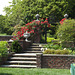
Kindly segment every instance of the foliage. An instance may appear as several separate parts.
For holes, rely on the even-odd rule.
[[[22,51],[22,47],[21,46],[18,42],[19,41],[13,41],[11,47],[10,48],[12,52],[21,52]]]
[[[63,49],[63,48],[60,44],[60,43],[56,41],[57,42],[53,42],[49,43],[43,47],[45,47],[51,49],[55,49],[55,50],[59,49]]]
[[[46,0],[48,1],[44,0],[12,0],[12,2],[9,2],[12,4],[9,6],[4,8],[4,9],[6,13],[6,17],[5,22],[6,20],[5,25],[5,31],[7,34],[11,34],[14,30],[13,29],[14,26],[20,23],[21,23],[23,27],[24,24],[28,24],[26,23],[33,21],[31,20],[35,19],[35,16],[37,13],[41,15],[39,16],[45,19],[46,18],[48,18],[49,23],[60,21],[65,13],[69,14],[71,17],[74,17],[74,11],[75,13],[74,7],[74,3],[75,1],[74,0],[70,1],[72,0],[65,1],[67,0],[60,0],[62,1],[56,0],[58,1],[52,0],[54,1],[50,0],[52,1]]]
[[[5,23],[5,16],[1,15],[0,16],[0,33],[4,33],[4,29]]]
[[[8,43],[5,41],[0,41],[0,56],[2,57],[7,56],[8,47],[7,49],[8,46]]]
[[[48,22],[47,17],[45,21],[43,21],[43,18],[41,21],[37,20],[39,21],[33,20],[32,22],[28,23],[23,27],[21,27],[21,29],[16,33],[16,37],[14,37],[16,41],[18,39],[16,39],[17,37],[20,41],[22,39],[23,41],[24,37],[23,34],[27,32],[26,31],[29,33],[34,34],[38,34],[42,32],[42,30],[43,32],[45,28],[45,24],[47,27],[50,27],[50,24]],[[13,32],[13,34],[14,34],[14,33]],[[13,40],[14,40],[14,39],[13,38]]]
[[[55,50],[48,50],[50,49],[46,50],[42,53],[47,54],[54,54]]]
[[[48,43],[53,41],[57,41],[58,39],[53,38],[49,37],[47,37],[47,41]]]
[[[74,8],[75,6],[75,0],[67,0],[68,3],[67,10],[68,13],[71,18],[75,18],[75,12],[74,14],[75,10]]]
[[[69,50],[53,50],[47,49],[49,50],[46,50],[42,53],[47,54],[70,54]]]
[[[58,26],[60,27],[57,29],[57,33],[55,34],[57,34],[57,38],[62,42],[67,42],[68,40],[68,42],[72,41],[75,42],[75,19],[67,19],[69,20],[65,20],[63,24]],[[63,45],[63,44],[62,43],[62,45]]]

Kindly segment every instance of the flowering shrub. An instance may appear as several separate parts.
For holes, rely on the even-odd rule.
[[[45,21],[42,20],[44,19],[42,19],[39,21],[40,20],[36,21],[38,20],[33,20],[33,21],[26,24],[25,27],[21,27],[21,28],[17,33],[15,38],[14,36],[12,40],[23,40],[24,39],[23,35],[26,31],[32,35],[33,34],[38,34],[42,32],[45,27],[46,24],[48,26],[46,27],[51,27],[49,23],[48,24],[48,20],[47,17]]]

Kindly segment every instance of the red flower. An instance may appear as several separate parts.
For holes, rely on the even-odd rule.
[[[60,22],[60,24],[63,24],[64,20],[66,20],[66,18],[63,18]]]
[[[27,28],[26,31],[28,30]]]
[[[49,20],[47,18],[44,20]]]
[[[48,26],[49,27],[51,27],[49,23]]]
[[[41,21],[41,24],[43,24],[45,23]]]
[[[26,24],[24,28],[23,26],[20,30],[20,31],[17,32],[17,36],[16,36],[15,40],[16,38],[21,39],[21,38],[24,39],[23,35],[27,30],[28,32],[29,33],[39,34],[40,29],[42,32],[43,30],[42,31],[43,27],[46,27],[43,25],[47,25],[47,27],[50,27],[50,23],[49,25],[47,17],[44,22],[42,17],[41,21],[37,21],[33,20],[33,21]],[[34,31],[36,28],[36,32]]]
[[[17,33],[17,34],[21,34],[19,30]]]
[[[49,22],[45,20],[44,22],[45,24]]]

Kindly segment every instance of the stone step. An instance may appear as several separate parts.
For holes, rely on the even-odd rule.
[[[1,65],[0,67],[4,67],[15,68],[36,68],[38,66],[34,65]]]
[[[39,43],[33,43],[32,46],[39,46]]]
[[[40,51],[42,49],[40,48],[27,48],[27,50],[36,51]]]
[[[34,43],[31,45],[36,46],[43,45],[47,45],[47,43]]]
[[[36,66],[36,61],[6,61],[5,63],[6,65],[10,64],[13,65],[11,64],[15,65],[13,64],[18,65],[30,65],[28,64],[33,65],[35,64]]]
[[[28,48],[41,48],[41,46],[31,46]]]
[[[31,49],[35,50],[42,49],[39,47],[37,48],[28,48],[26,49]]]
[[[7,61],[4,63],[36,63],[36,61]]]
[[[34,58],[36,57],[32,58],[28,57],[30,58],[26,57],[11,57],[7,59],[10,60],[16,60],[20,61],[21,60],[26,61],[29,60],[27,61],[35,60],[36,62],[36,58]]]
[[[27,50],[29,51],[23,51],[26,53],[42,53],[42,51],[33,51],[29,50],[31,51]]]
[[[36,57],[36,54],[32,53],[16,53],[18,54],[14,54],[11,56],[18,57]]]

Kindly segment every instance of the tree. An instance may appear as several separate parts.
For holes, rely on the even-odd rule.
[[[5,23],[5,16],[1,15],[0,16],[0,33],[4,33],[4,29]]]
[[[74,14],[75,10],[75,0],[67,0],[68,4],[67,8],[67,12],[71,18],[75,18],[75,12]]]
[[[9,2],[12,4],[8,7],[5,7],[6,17],[7,22],[9,22],[8,26],[13,27],[17,24],[19,24],[21,20],[22,22],[23,20],[23,25],[24,25],[29,22],[33,20],[34,19],[36,19],[35,16],[37,13],[40,14],[40,18],[45,18],[43,19],[48,18],[49,18],[49,22],[51,23],[52,21],[57,22],[58,20],[58,22],[62,19],[64,14],[66,13],[70,15],[72,16],[71,17],[74,15],[71,15],[71,12],[73,13],[75,10],[73,12],[72,9],[73,8],[74,8],[74,4],[72,2],[71,0],[68,1],[64,0],[59,1],[61,0],[21,0],[23,1],[19,0],[12,0],[12,2]],[[71,4],[72,4],[73,4],[72,6]],[[70,4],[71,6],[70,8]],[[73,1],[74,3],[74,0]]]

